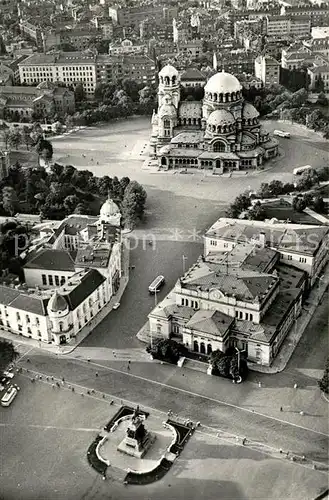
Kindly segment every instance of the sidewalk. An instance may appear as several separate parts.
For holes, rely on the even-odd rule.
[[[122,275],[118,292],[114,295],[102,310],[84,327],[80,331],[75,338],[71,340],[71,342],[65,345],[59,345],[49,344],[36,340],[23,337],[1,329],[0,332],[0,337],[16,343],[25,345],[32,348],[38,348],[59,355],[66,355],[72,353],[79,345],[107,316],[112,310],[115,303],[119,302],[129,281],[129,249],[128,245],[124,244],[122,246]]]
[[[251,370],[263,373],[277,373],[283,371],[291,357],[304,332],[315,313],[318,306],[329,284],[329,264],[327,264],[322,278],[317,280],[318,286],[314,286],[307,300],[312,305],[306,310],[304,305],[301,316],[295,321],[295,325],[291,328],[282,345],[279,352],[270,367],[263,366],[252,363],[248,363],[248,365]]]
[[[247,363],[250,370],[262,373],[267,373],[271,374],[280,372],[284,370],[296,347],[315,312],[329,284],[329,263],[326,267],[322,278],[317,280],[319,285],[313,288],[308,298],[308,302],[312,305],[307,310],[303,309],[301,316],[297,319],[283,342],[279,352],[270,367],[254,364],[256,363]],[[144,343],[150,343],[151,337],[149,327],[149,322],[147,321],[142,327],[137,334],[137,338]],[[156,340],[154,336],[152,340]]]

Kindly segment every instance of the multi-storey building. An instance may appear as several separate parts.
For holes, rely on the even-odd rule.
[[[267,55],[259,55],[255,60],[254,65],[255,76],[263,82],[264,86],[274,84],[280,84],[280,63],[272,57]]]
[[[132,40],[125,39],[121,43],[113,44],[112,41],[109,45],[109,55],[126,55],[139,54],[147,52],[147,45],[145,44],[134,44]]]
[[[135,7],[121,7],[119,6],[109,7],[108,12],[110,18],[112,18],[113,22],[121,26],[132,26],[138,29],[141,22],[147,19],[154,19],[157,24],[160,25],[164,23],[170,22],[175,18],[177,18],[178,12],[178,8],[174,6],[162,7],[164,6],[143,5]]]
[[[2,284],[0,288],[0,322],[1,328],[25,337],[59,345],[71,342],[83,328],[89,325],[92,320],[108,303],[119,287],[122,272],[121,263],[121,250],[120,213],[118,208],[110,199],[102,206],[99,219],[86,216],[71,216],[60,223],[57,229],[42,227],[38,241],[21,255],[25,259],[24,272],[26,282],[13,288]]]
[[[36,87],[28,86],[6,86],[0,87],[0,115],[2,118],[10,116],[14,118],[31,118],[33,114],[43,117],[56,113],[60,115],[75,112],[75,101],[74,92],[64,87],[59,87],[49,82],[43,82]]]
[[[26,38],[33,41],[36,45],[39,50],[43,50],[43,33],[41,27],[31,23],[25,20],[20,20],[20,24],[19,25],[21,33],[26,36]]]
[[[28,57],[17,66],[19,66],[20,82],[24,84],[32,85],[47,81],[52,82],[62,82],[69,86],[75,87],[77,84],[82,83],[87,96],[91,97],[94,93],[96,85],[96,55],[89,51],[84,52],[60,52],[45,54],[38,53]]]
[[[118,56],[102,55],[98,55],[96,61],[96,74],[97,82],[104,83],[115,83],[117,80],[128,79],[134,80],[140,84],[145,83],[145,85],[155,84],[156,78],[156,66],[154,61],[146,55],[138,54],[133,55],[124,55]]]
[[[311,21],[309,16],[297,16],[277,15],[275,16],[266,16],[266,25],[265,30],[266,34],[269,39],[286,39],[290,37],[305,38],[303,39],[310,37],[311,27]]]
[[[307,69],[308,74],[310,78],[310,90],[319,91],[318,89],[327,94],[329,94],[329,61],[327,64],[317,65],[315,64]],[[319,85],[319,81],[322,81],[321,85]]]
[[[277,354],[288,332],[301,312],[302,302],[307,286],[313,286],[328,259],[327,238],[329,231],[327,227],[289,224],[268,224],[264,222],[244,221],[233,219],[220,219],[206,232],[203,256],[178,280],[174,288],[164,300],[156,306],[149,316],[149,330],[153,338],[168,338],[172,336],[184,344],[189,350],[205,355],[217,349],[225,352],[230,345],[245,350],[248,360],[257,364],[270,365]]]

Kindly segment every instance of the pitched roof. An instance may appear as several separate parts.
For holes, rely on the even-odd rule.
[[[60,289],[60,293],[65,297],[68,303],[71,310],[75,309],[90,295],[104,282],[106,278],[100,274],[96,269],[91,269],[81,277],[79,282],[69,293],[65,294],[65,285]]]
[[[2,285],[0,285],[0,303],[4,305],[9,305],[14,299],[20,295],[20,292],[15,289],[10,288]]]
[[[194,68],[189,68],[181,75],[180,80],[183,81],[206,81],[206,79],[204,75],[198,69]]]
[[[41,249],[33,258],[26,263],[23,267],[27,269],[43,269],[47,270],[70,271],[75,271],[74,262],[68,251],[63,250],[45,249]]]
[[[11,302],[10,306],[24,311],[39,315],[47,315],[46,306],[48,302],[48,299],[44,299],[33,296],[23,294],[19,294],[19,296]]]
[[[223,313],[219,311],[199,310],[192,317],[186,324],[185,326],[194,330],[197,330],[201,332],[223,337],[227,332],[235,320],[234,318]]]

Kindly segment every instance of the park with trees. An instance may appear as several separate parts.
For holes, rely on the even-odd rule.
[[[292,206],[297,212],[301,212],[307,207],[311,208],[320,213],[325,213],[325,204],[320,189],[320,182],[329,181],[329,167],[324,167],[318,171],[312,170],[306,171],[300,176],[295,184],[291,183],[284,183],[279,180],[274,180],[269,183],[262,183],[258,191],[254,193],[249,192],[245,192],[236,197],[232,204],[228,208],[226,212],[227,217],[237,218],[245,212],[245,218],[252,220],[265,220],[266,216],[266,211],[260,202],[256,202],[252,207],[252,200],[257,199],[261,200],[275,198],[282,196],[294,194]]]
[[[64,166],[56,163],[50,167],[49,171],[42,167],[30,168],[23,169],[20,164],[16,163],[9,170],[8,176],[0,181],[0,211],[2,215],[13,216],[18,213],[40,214],[42,218],[47,219],[60,220],[73,213],[91,215],[98,215],[100,206],[108,194],[118,204],[123,216],[123,224],[131,229],[143,218],[147,194],[143,187],[135,181],[131,181],[128,177],[121,178],[105,176],[100,178],[96,177],[88,170],[78,170],[70,165]],[[46,156],[50,154],[49,148],[42,143],[39,147],[40,153]]]

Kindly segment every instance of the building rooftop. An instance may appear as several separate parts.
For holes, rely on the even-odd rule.
[[[74,262],[69,252],[64,250],[60,250],[48,249],[40,248],[36,253],[29,261],[25,263],[23,267],[26,269],[42,269],[46,270],[67,271],[75,271]]]
[[[254,302],[256,300],[261,301],[278,282],[278,278],[273,275],[242,268],[239,264],[235,265],[235,263],[228,264],[205,261],[199,259],[187,272],[179,281],[180,286],[184,289],[203,291],[219,290],[224,296],[234,296],[236,299]]]
[[[224,337],[231,327],[235,320],[236,319],[223,313],[219,311],[200,310],[195,312],[191,318],[184,327],[198,330],[198,331],[206,334],[210,334],[216,336]]]
[[[75,261],[76,266],[78,267],[107,268],[111,253],[112,249],[112,245],[105,242],[99,243],[91,243],[81,244],[78,249],[77,255]]]
[[[259,233],[264,232],[267,246],[287,251],[303,253],[313,255],[329,232],[329,228],[324,226],[300,224],[277,223],[275,222],[271,223],[262,221],[253,221],[225,218],[220,218],[206,233],[206,237],[216,238],[236,242],[254,241],[259,239]]]
[[[198,81],[202,82],[206,81],[206,79],[204,75],[198,69],[194,68],[189,68],[184,72],[183,72],[180,78],[180,79],[182,82],[187,81]]]

